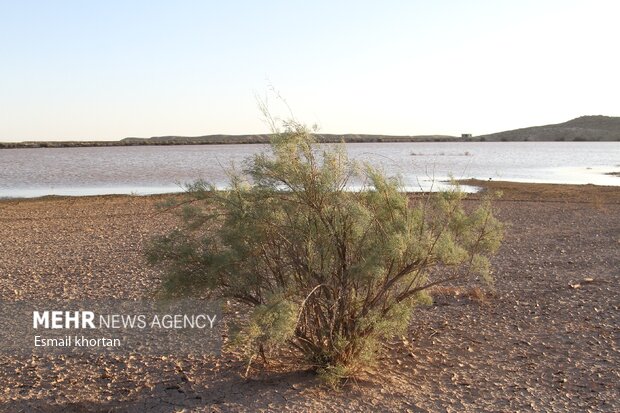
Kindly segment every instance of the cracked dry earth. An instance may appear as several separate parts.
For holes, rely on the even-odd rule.
[[[143,412],[306,411],[310,412],[381,411],[408,411],[413,412],[620,411],[619,295],[620,255],[620,191],[615,189],[593,203],[557,198],[538,201],[506,199],[497,203],[499,217],[509,225],[500,252],[494,259],[496,287],[481,291],[465,286],[444,287],[434,292],[435,304],[415,312],[408,335],[385,343],[389,350],[376,369],[339,391],[328,391],[311,373],[284,363],[253,371],[249,379],[244,379],[245,363],[233,353],[199,358],[97,355],[40,357],[0,355],[0,412]],[[156,291],[158,273],[145,265],[141,252],[144,241],[151,235],[173,227],[175,221],[171,215],[153,215],[158,197],[113,197],[59,198],[0,202],[0,299],[12,301],[39,298],[136,298]]]

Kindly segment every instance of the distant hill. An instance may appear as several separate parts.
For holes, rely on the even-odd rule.
[[[583,116],[563,123],[531,127],[519,129],[484,135],[477,137],[488,141],[620,141],[620,117],[596,116]]]
[[[147,138],[126,138],[120,141],[121,143],[132,144],[158,144],[163,145],[186,144],[234,144],[269,143],[272,135],[268,134],[260,135],[212,135],[193,137],[167,136]],[[426,141],[451,141],[455,139],[453,136],[441,135],[402,136],[359,134],[316,134],[315,136],[318,141],[324,143],[336,143],[344,141],[349,143],[364,142],[403,142]]]
[[[117,141],[38,141],[16,142],[0,142],[0,149],[21,148],[34,148],[81,147],[137,146],[190,145],[219,144],[265,144],[270,142],[271,135],[267,134],[243,135],[225,135],[219,134],[193,137],[175,136],[165,136],[146,138],[130,137]],[[357,134],[316,134],[317,141],[324,143],[336,143],[344,141],[348,143],[377,142],[443,142],[456,141],[460,139],[452,136],[442,135],[402,136]]]
[[[349,143],[374,142],[447,142],[470,141],[620,141],[620,117],[594,116],[583,116],[564,123],[531,127],[472,137],[458,137],[443,135],[402,136],[357,134],[316,134],[317,140],[321,142],[330,143],[343,141]],[[244,135],[225,135],[219,134],[193,137],[173,136],[163,136],[147,138],[130,137],[117,141],[40,141],[5,143],[0,141],[0,148],[76,147],[125,146],[154,145],[223,144],[243,144],[268,143],[272,135],[266,134]]]

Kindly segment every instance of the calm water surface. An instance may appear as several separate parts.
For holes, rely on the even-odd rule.
[[[222,185],[226,183],[225,170],[233,164],[240,166],[245,157],[269,149],[264,145],[194,145],[190,146],[170,146],[87,148],[53,148],[0,150],[0,197],[31,197],[47,195],[144,194],[181,191],[184,184],[202,179]],[[353,159],[368,161],[383,168],[389,175],[400,175],[409,189],[429,189],[432,183],[448,179],[450,175],[458,179],[472,178],[527,182],[610,185],[620,186],[620,178],[605,173],[620,171],[620,142],[460,142],[456,143],[366,143],[345,145],[349,154]]]

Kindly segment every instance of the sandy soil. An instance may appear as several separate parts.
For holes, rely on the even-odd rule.
[[[221,358],[209,357],[195,358],[131,356],[29,357],[0,356],[0,411],[68,412],[279,411],[409,411],[413,412],[580,411],[620,411],[620,286],[620,188],[580,187],[494,183],[487,185],[504,191],[504,198],[497,203],[498,214],[509,226],[504,244],[494,261],[496,284],[493,289],[480,290],[463,285],[436,289],[434,306],[417,311],[408,334],[388,342],[388,354],[373,371],[339,391],[328,391],[311,373],[284,362],[253,371],[249,379],[242,378],[246,366],[238,357],[226,352]],[[141,252],[144,241],[151,235],[172,228],[176,222],[171,214],[157,214],[154,206],[160,197],[112,197],[60,198],[0,202],[0,299],[13,301],[37,298],[135,298],[153,293],[158,287],[158,273],[145,265]]]

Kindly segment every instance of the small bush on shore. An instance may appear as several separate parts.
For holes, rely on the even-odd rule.
[[[490,282],[489,257],[499,247],[503,226],[494,218],[488,199],[468,214],[462,206],[463,193],[457,190],[410,198],[404,191],[398,179],[386,177],[379,169],[349,161],[343,146],[331,147],[316,144],[308,130],[298,123],[287,123],[285,129],[272,139],[271,152],[256,155],[247,160],[241,173],[230,172],[230,189],[220,190],[203,182],[195,183],[188,192],[192,202],[183,207],[183,227],[153,240],[148,251],[150,262],[164,266],[166,273],[164,288],[171,294],[190,294],[199,291],[235,301],[247,307],[249,316],[238,335],[238,342],[253,355],[264,355],[267,348],[288,345],[304,357],[327,382],[336,385],[370,365],[381,350],[380,342],[405,330],[416,306],[429,300],[427,289],[453,281],[481,277]]]

